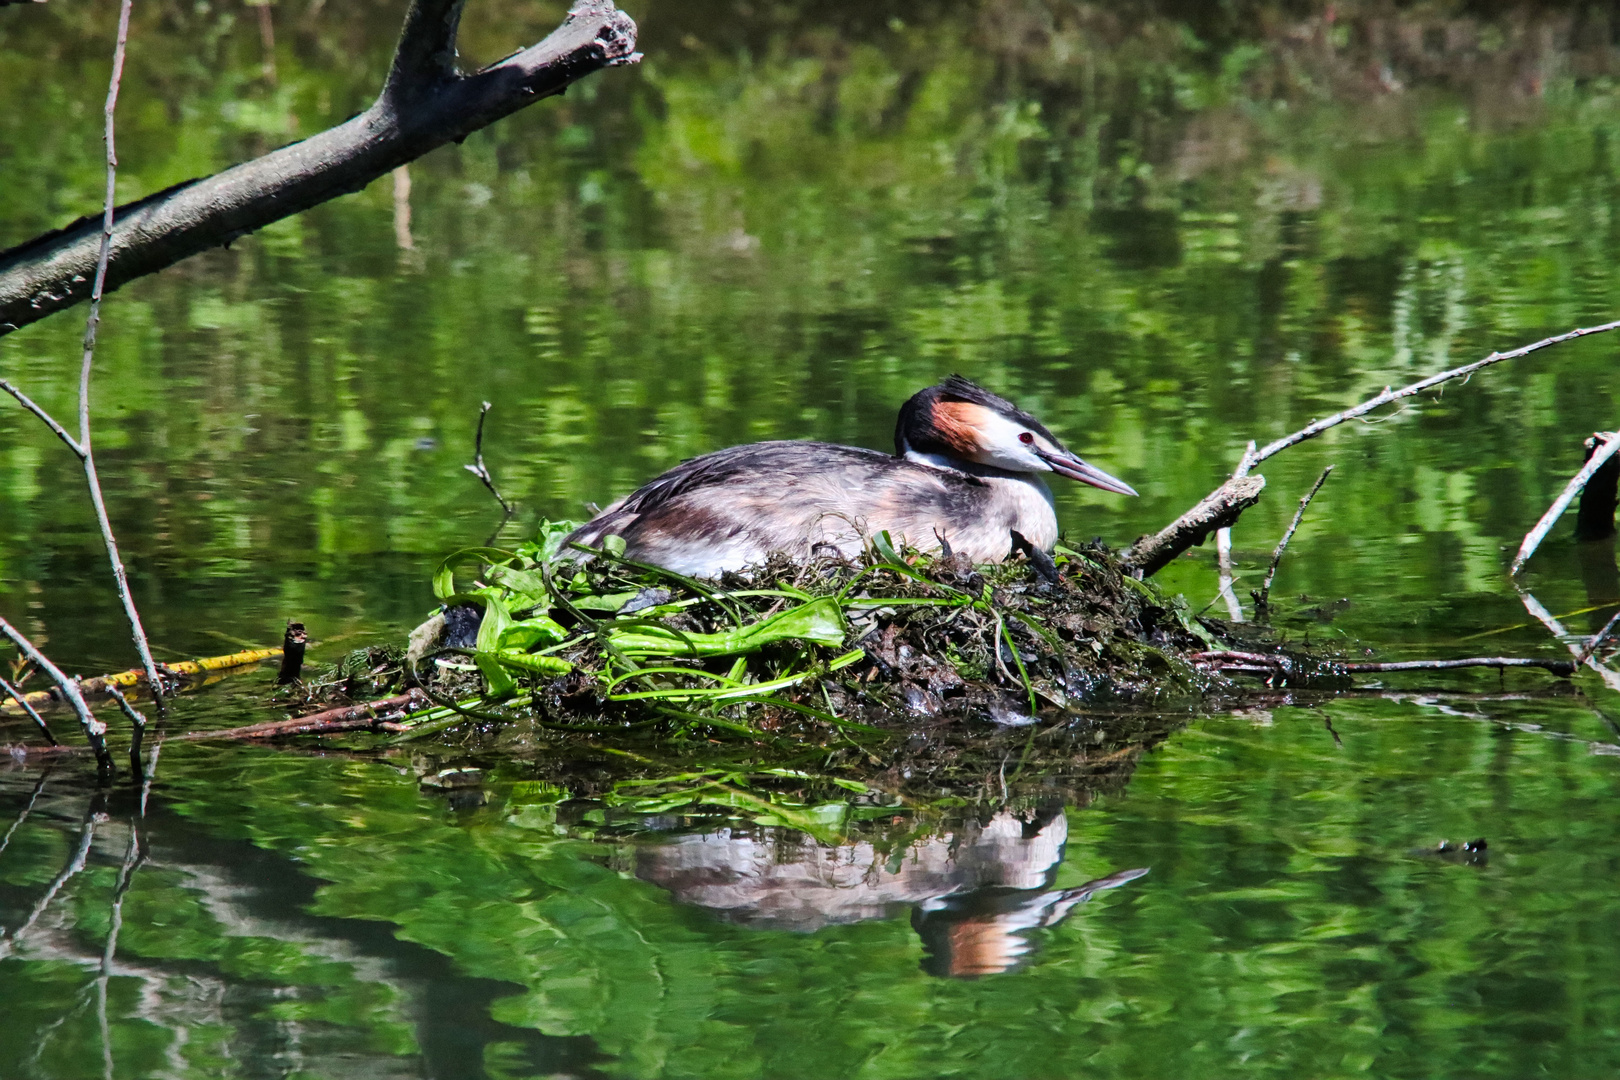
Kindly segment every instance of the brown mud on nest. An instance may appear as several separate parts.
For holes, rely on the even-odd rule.
[[[558,550],[556,525],[537,542],[512,551],[470,549],[445,559],[434,580],[444,608],[414,632],[404,668],[433,697],[435,708],[407,719],[413,734],[526,720],[548,730],[600,734],[630,729],[822,740],[833,729],[924,729],[960,725],[1021,726],[1081,707],[1187,708],[1232,683],[1189,659],[1221,644],[1184,603],[1129,575],[1116,556],[1099,546],[1058,550],[1055,558],[1034,550],[1006,564],[975,566],[959,555],[938,557],[895,549],[879,536],[863,562],[777,560],[748,573],[701,582],[627,560],[610,546],[593,553]],[[456,568],[476,563],[477,579],[458,589]]]

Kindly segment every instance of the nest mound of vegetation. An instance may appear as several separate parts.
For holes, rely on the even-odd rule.
[[[572,523],[547,524],[536,541],[511,550],[473,547],[443,560],[433,581],[444,608],[413,633],[406,666],[436,705],[406,720],[420,734],[474,721],[531,720],[545,727],[593,733],[645,726],[778,736],[830,727],[893,727],[968,722],[1023,726],[1044,712],[1105,703],[1165,703],[1200,696],[1216,677],[1188,662],[1188,653],[1218,644],[1185,606],[1132,576],[1101,546],[1029,553],[1005,564],[975,566],[959,555],[933,556],[896,548],[882,535],[873,538],[864,560],[779,561],[716,581],[699,581],[628,559],[613,538],[602,551],[563,547]]]

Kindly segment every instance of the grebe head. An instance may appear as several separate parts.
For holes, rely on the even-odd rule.
[[[1050,472],[1120,494],[1138,495],[1128,484],[1085,462],[1067,448],[1039,422],[1004,399],[955,374],[939,384],[918,392],[901,407],[896,429],[896,455],[943,467],[959,467],[967,463],[1018,473],[1032,474]]]

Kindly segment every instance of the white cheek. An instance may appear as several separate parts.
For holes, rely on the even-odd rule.
[[[977,429],[981,448],[976,459],[982,463],[1019,472],[1050,472],[1050,468],[1034,451],[1033,444],[1024,443],[1021,436],[1029,433],[1024,427],[998,415],[989,414]]]

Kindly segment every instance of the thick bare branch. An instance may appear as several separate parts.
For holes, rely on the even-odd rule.
[[[359,190],[402,164],[467,135],[602,68],[635,61],[636,24],[608,0],[580,0],[562,25],[544,40],[478,72],[462,76],[449,69],[431,78],[428,74],[453,46],[453,18],[461,6],[448,0],[416,0],[400,45],[410,57],[395,72],[424,79],[408,93],[395,83],[365,112],[338,126],[205,179],[193,180],[117,209],[106,281],[109,290],[341,195]],[[0,254],[0,335],[88,298],[99,252],[101,220],[89,217]]]
[[[1247,475],[1230,479],[1170,525],[1151,537],[1144,537],[1125,552],[1124,560],[1140,572],[1143,577],[1150,576],[1183,552],[1200,543],[1212,532],[1233,524],[1243,511],[1258,501],[1266,483],[1261,475]]]
[[[413,95],[431,91],[441,83],[456,76],[457,32],[465,0],[413,0],[406,17],[383,93],[406,104]]]

